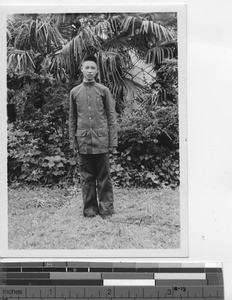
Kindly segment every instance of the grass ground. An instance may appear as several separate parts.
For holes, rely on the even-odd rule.
[[[175,249],[180,247],[179,199],[179,194],[178,190],[165,189],[158,190],[150,189],[126,189],[114,188],[116,214],[109,220],[104,220],[99,216],[92,219],[87,219],[82,216],[82,203],[81,190],[73,188],[67,189],[32,188],[34,189],[22,188],[13,189],[9,188],[8,193],[8,233],[9,249],[128,249],[132,248],[141,249]]]

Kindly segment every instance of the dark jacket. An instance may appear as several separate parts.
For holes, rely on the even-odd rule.
[[[78,149],[79,153],[84,154],[94,154],[107,153],[109,149],[117,146],[117,122],[115,108],[115,103],[108,88],[101,84],[94,82],[90,83],[86,82],[81,82],[83,83],[73,88],[70,93],[69,127],[70,147]]]

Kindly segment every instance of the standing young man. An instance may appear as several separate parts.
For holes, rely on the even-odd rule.
[[[79,168],[82,180],[82,191],[84,206],[83,211],[84,217],[93,217],[99,214],[105,219],[114,214],[113,193],[113,189],[110,174],[109,153],[110,149],[117,147],[117,122],[115,108],[115,103],[108,88],[94,81],[98,71],[97,61],[94,56],[88,56],[83,60],[81,69],[83,76],[83,82],[71,90],[70,95],[69,128],[70,146],[78,155]],[[98,194],[99,202],[96,199]]]

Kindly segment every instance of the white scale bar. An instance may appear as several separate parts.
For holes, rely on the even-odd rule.
[[[122,280],[124,279],[105,279],[103,282],[103,286],[154,286],[155,284],[155,280],[153,279],[144,280],[134,279]]]

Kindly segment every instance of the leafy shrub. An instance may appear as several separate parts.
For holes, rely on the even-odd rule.
[[[167,98],[166,100],[175,103],[177,103],[178,99],[178,64],[177,59],[166,59],[162,64],[158,71],[157,72],[157,82],[159,82],[164,90],[165,90]]]
[[[33,178],[33,182],[34,181],[40,180],[41,177],[40,170],[36,169],[36,167],[41,159],[41,154],[43,153],[39,150],[38,143],[38,139],[35,139],[32,134],[26,131],[22,131],[16,128],[11,123],[8,127],[8,181],[11,182],[15,180],[23,181],[22,180],[28,181],[28,177]]]
[[[33,120],[8,126],[8,182],[11,183],[16,181],[20,182],[24,182],[28,184],[44,184],[51,185],[63,182],[64,183],[72,182],[75,170],[76,161],[69,149],[68,132],[67,124],[65,123],[59,124],[59,116],[62,120],[61,108],[59,107],[52,112],[43,116],[39,111]],[[55,117],[56,122],[53,121]]]
[[[172,105],[165,109],[158,110],[154,113],[148,112],[142,110],[131,112],[124,116],[121,120],[119,134],[119,144],[117,157],[111,157],[112,171],[112,178],[119,186],[125,186],[159,187],[165,185],[175,188],[179,183],[179,165],[178,128],[177,108]]]

